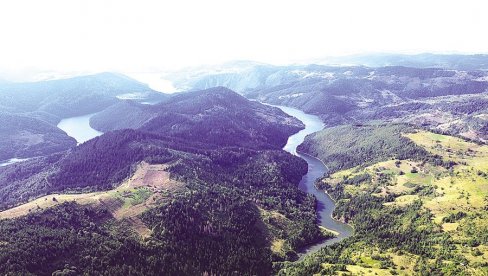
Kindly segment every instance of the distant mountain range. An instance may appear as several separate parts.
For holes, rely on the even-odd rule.
[[[182,73],[180,78],[174,78],[174,82],[177,87],[188,89],[203,89],[215,86],[224,86],[234,90],[250,98],[269,103],[292,106],[313,114],[317,114],[330,126],[348,123],[363,123],[370,120],[386,120],[407,122],[436,130],[450,133],[481,141],[487,141],[487,118],[483,114],[487,113],[488,72],[483,68],[488,56],[482,55],[466,56],[436,55],[427,54],[411,56],[387,55],[361,59],[371,60],[371,65],[392,64],[411,64],[419,67],[391,66],[380,67],[352,66],[304,65],[276,66],[247,62],[240,62],[223,65],[216,70],[210,70],[192,75]],[[372,63],[379,59],[382,63]],[[464,66],[465,62],[473,67]]]
[[[249,61],[231,62],[217,66],[194,68],[166,75],[179,90],[199,90],[222,86],[238,92],[247,97],[274,104],[289,105],[320,116],[330,126],[348,123],[363,123],[372,120],[400,121],[481,141],[488,141],[487,107],[488,75],[486,69],[487,55],[443,55],[431,54],[409,55],[378,54],[336,58],[316,61],[323,63],[357,64],[353,66],[310,65],[277,66]],[[92,118],[92,126],[103,131],[127,128],[138,128],[157,117],[164,117],[163,108],[169,114],[177,114],[170,119],[192,121],[184,116],[187,106],[176,107],[168,95],[154,91],[145,84],[120,74],[103,73],[64,79],[25,83],[0,82],[0,112],[10,120],[5,120],[3,136],[9,149],[0,147],[0,161],[16,157],[32,157],[71,147],[74,141],[56,129],[56,124],[64,118],[104,111]],[[11,124],[15,116],[20,121],[28,120],[21,139],[11,143],[11,137],[20,137],[16,126]],[[154,107],[140,104],[166,102]],[[49,137],[62,137],[54,142]],[[28,128],[35,125],[40,127]]]
[[[164,98],[164,94],[155,91],[151,89],[146,85],[123,75],[111,73],[102,73],[94,75],[83,76],[65,79],[35,82],[15,83],[6,83],[0,84],[0,110],[14,113],[27,112],[45,112],[63,118],[82,115],[99,111],[116,102],[119,97],[131,97],[142,101],[160,99]]]
[[[311,63],[323,64],[348,65],[359,65],[371,67],[400,66],[420,68],[438,68],[464,70],[488,70],[488,54],[475,54],[471,55],[459,54],[435,54],[431,53],[415,54],[370,54],[354,55],[338,57],[331,57],[315,60]]]

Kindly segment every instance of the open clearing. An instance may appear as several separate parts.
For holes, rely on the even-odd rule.
[[[107,209],[115,219],[127,221],[132,228],[143,237],[147,237],[151,232],[138,217],[141,214],[147,209],[155,207],[173,194],[181,191],[185,188],[183,183],[170,179],[170,173],[165,171],[167,166],[163,164],[149,164],[143,161],[138,166],[133,176],[128,179],[115,189],[107,191],[78,194],[53,194],[41,197],[25,204],[0,212],[0,219],[15,218],[56,206],[64,202],[75,202],[81,205],[90,205]]]

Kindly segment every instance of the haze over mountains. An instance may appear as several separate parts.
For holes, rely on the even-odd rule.
[[[473,54],[469,55],[465,54],[435,54],[431,53],[413,54],[398,54],[378,53],[376,54],[362,54],[338,57],[329,57],[315,60],[310,63],[345,65],[361,65],[371,67],[400,66],[420,68],[438,68],[464,70],[488,70],[488,55],[484,54]]]

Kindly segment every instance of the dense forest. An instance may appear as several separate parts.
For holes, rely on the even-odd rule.
[[[173,150],[159,150],[153,145],[143,158],[151,162],[160,162],[179,159],[169,170],[173,176],[190,186],[190,193],[175,197],[171,201],[145,213],[142,218],[154,233],[143,245],[129,237],[121,241],[110,234],[91,231],[90,227],[81,230],[63,221],[65,215],[50,216],[52,227],[42,232],[38,230],[39,240],[15,238],[25,234],[24,230],[9,232],[12,247],[16,241],[33,250],[40,250],[38,243],[45,231],[53,236],[62,235],[63,231],[91,236],[97,234],[102,235],[104,240],[86,245],[92,249],[89,254],[83,251],[78,254],[88,254],[99,266],[78,262],[77,251],[73,249],[74,256],[52,255],[51,266],[42,271],[65,268],[100,273],[116,272],[121,273],[129,271],[146,275],[163,273],[167,275],[181,274],[210,273],[229,274],[234,271],[248,275],[266,275],[271,273],[272,261],[277,258],[270,250],[270,243],[275,238],[285,239],[291,250],[283,255],[293,259],[301,247],[323,236],[315,224],[315,200],[297,189],[296,184],[306,169],[306,165],[302,160],[281,151],[258,151],[242,149],[216,150],[199,149],[198,154]],[[18,256],[15,262],[22,265],[8,267],[5,271],[20,271],[39,272],[28,256],[34,256],[32,251],[16,251],[14,255],[9,246],[4,251],[4,259],[9,261],[11,256]],[[62,181],[62,174],[57,175],[51,179],[67,186],[71,183],[89,183],[95,179],[88,178],[83,181],[82,175],[97,176],[93,167],[72,165],[72,171],[67,168],[60,169],[67,175],[81,175],[70,182],[68,176]],[[272,221],[263,221],[260,209],[280,213],[294,223],[278,233],[271,233],[270,229],[275,228]],[[115,246],[132,246],[130,256],[122,256],[128,260],[123,267],[110,265],[120,257],[116,250],[103,258],[96,254],[106,246],[106,242]],[[69,243],[58,247],[56,243],[42,244],[44,250],[63,251],[70,243],[85,244],[84,237],[67,235],[59,238],[59,243]],[[7,220],[0,222],[21,230],[26,220],[45,221],[46,213],[36,213],[19,220]],[[65,205],[51,212],[70,212],[70,217],[79,215],[84,220],[86,211],[79,213],[64,211]],[[121,164],[106,160],[111,166],[99,171],[108,173]],[[87,223],[99,231],[100,222]],[[76,210],[93,209],[90,207],[70,206]],[[107,213],[105,220],[113,221]],[[35,222],[29,229],[37,229]],[[118,154],[123,154],[127,152],[119,149]],[[65,224],[66,230],[57,226]],[[148,142],[138,137],[137,141]],[[114,143],[120,149],[125,147]],[[98,158],[105,160],[99,153]],[[115,227],[124,228],[114,223]],[[115,142],[109,134],[110,141]]]
[[[238,157],[245,161],[243,152],[248,152],[252,149],[256,150],[273,149],[277,150],[284,146],[289,135],[299,130],[302,125],[299,121],[288,116],[278,109],[250,101],[227,89],[217,88],[174,96],[170,100],[175,109],[174,113],[159,105],[148,107],[164,112],[136,130],[125,129],[107,133],[70,150],[50,156],[40,158],[0,169],[0,183],[5,183],[0,187],[1,209],[10,207],[20,202],[25,202],[40,195],[63,191],[70,192],[104,190],[114,187],[131,174],[138,162],[165,163],[179,159],[193,158],[195,160],[210,158],[230,165],[239,163]],[[210,173],[215,164],[206,164]],[[193,164],[189,164],[190,170],[195,171]]]
[[[84,272],[100,274],[180,275],[211,274],[268,275],[272,273],[274,261],[296,260],[298,251],[304,246],[325,237],[316,224],[315,199],[298,189],[297,184],[307,169],[305,161],[280,149],[285,143],[288,136],[299,129],[300,125],[284,115],[277,109],[254,103],[247,104],[247,100],[239,96],[232,101],[219,100],[210,95],[208,99],[197,97],[183,98],[190,113],[206,112],[210,107],[235,105],[235,100],[243,101],[254,111],[248,114],[227,107],[228,113],[209,112],[202,124],[187,123],[184,132],[173,133],[150,127],[111,131],[67,151],[0,168],[2,210],[40,196],[53,193],[81,193],[110,190],[131,176],[142,161],[152,164],[164,164],[172,179],[185,184],[186,191],[169,195],[154,208],[147,210],[139,217],[152,234],[141,239],[133,230],[127,220],[116,220],[103,204],[65,203],[49,209],[33,208],[25,218],[0,220],[0,227],[8,229],[8,245],[2,251],[3,271],[26,274],[75,273]],[[36,229],[41,229],[35,235],[36,239],[24,238]],[[272,246],[278,239],[282,244],[281,248],[273,250]],[[215,125],[207,122],[222,122],[223,128],[214,129]],[[285,127],[279,129],[281,119],[286,119]],[[253,128],[250,136],[243,126]],[[38,243],[51,237],[52,243]],[[50,266],[40,267],[42,262],[49,262]],[[202,131],[201,137],[189,135]],[[231,140],[222,139],[230,133]],[[198,101],[191,106],[191,98]],[[70,254],[63,254],[71,247]],[[31,258],[40,255],[44,258]],[[150,126],[157,126],[154,121]]]
[[[33,157],[26,161],[0,168],[0,248],[0,273],[8,275],[279,275],[347,274],[412,275],[481,275],[488,272],[488,193],[486,131],[486,72],[464,68],[457,70],[432,68],[301,65],[277,66],[241,62],[242,70],[178,79],[175,84],[195,91],[170,95],[158,94],[146,85],[121,75],[108,73],[47,82],[0,84],[0,116],[6,124],[0,127],[5,143],[0,149],[0,160],[12,157]],[[308,167],[305,161],[282,150],[289,136],[303,128],[303,123],[275,108],[250,100],[224,87],[235,88],[244,95],[266,102],[297,107],[321,117],[328,128],[307,137],[298,150],[321,159],[330,171],[315,183],[335,200],[334,217],[353,226],[355,235],[302,258],[298,254],[304,247],[334,236],[317,225],[316,199],[297,188]],[[79,145],[55,127],[61,118],[98,112],[90,122],[93,127],[107,133]],[[73,194],[90,197],[84,200],[69,199]],[[477,143],[458,138],[468,137]]]
[[[166,135],[220,146],[237,146],[251,148],[280,148],[285,144],[289,133],[298,131],[303,125],[298,120],[285,114],[278,109],[255,102],[250,101],[227,88],[216,87],[206,90],[177,94],[156,105],[143,105],[131,102],[123,102],[109,108],[93,117],[90,122],[93,127],[102,131],[109,131],[119,129],[132,128],[154,133],[162,133]]]
[[[148,240],[142,242],[111,217],[106,211],[81,206],[69,203],[15,220],[0,221],[1,238],[0,271],[26,275],[77,275],[81,273],[111,275],[192,275],[204,273],[230,274],[235,271],[248,275],[265,275],[270,273],[271,265],[271,253],[267,244],[266,238],[259,227],[260,218],[256,208],[227,193],[201,194],[197,192],[154,210],[144,216],[150,225],[154,225],[154,235]]]

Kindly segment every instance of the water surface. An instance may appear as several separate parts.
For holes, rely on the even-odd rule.
[[[328,194],[321,190],[318,190],[315,186],[315,181],[326,173],[327,169],[323,162],[316,158],[303,153],[297,152],[297,147],[302,144],[306,136],[323,129],[324,125],[319,117],[305,113],[297,109],[283,106],[276,106],[289,115],[295,117],[300,120],[305,124],[305,128],[297,133],[289,137],[287,143],[283,149],[288,152],[304,159],[308,164],[308,173],[302,177],[299,187],[304,192],[314,195],[317,200],[317,207],[318,223],[322,226],[339,234],[335,238],[326,240],[312,245],[303,250],[301,257],[314,252],[325,246],[336,243],[352,235],[353,231],[352,227],[346,224],[332,218],[332,213],[335,208],[335,204]]]
[[[70,136],[72,137],[80,144],[98,136],[102,135],[103,133],[92,128],[89,123],[91,117],[97,113],[90,114],[81,116],[66,118],[61,120],[57,126],[59,128],[64,131]]]
[[[89,123],[90,118],[96,114],[96,113],[80,116],[62,119],[57,126],[59,128],[64,131],[70,136],[72,137],[80,144],[93,138],[102,135],[103,133],[92,128]],[[6,166],[28,160],[30,158],[14,158],[6,160],[0,161],[0,167]]]

